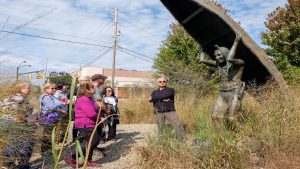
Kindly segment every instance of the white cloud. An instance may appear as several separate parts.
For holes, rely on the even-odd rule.
[[[54,38],[95,44],[108,45],[112,45],[113,21],[114,8],[118,7],[119,11],[119,25],[120,35],[118,38],[118,45],[133,50],[151,57],[155,57],[162,40],[166,39],[169,29],[169,25],[175,20],[159,0],[126,0],[126,2],[122,0],[70,0],[66,1],[56,0],[38,1],[40,0],[2,0],[0,3],[0,29],[12,31],[17,26],[25,23],[52,10],[56,9],[54,12],[16,31],[31,34]],[[23,58],[4,63],[8,66],[16,67],[18,63],[25,59],[31,62],[30,64],[34,65],[31,70],[43,69],[46,59],[48,59],[48,67],[50,71],[70,71],[83,65],[93,56],[97,56],[106,49],[99,47],[74,44],[30,37],[25,37],[17,35],[10,35],[4,42],[0,42],[0,48],[3,50],[16,47],[7,57],[12,59],[21,56]],[[267,15],[278,6],[282,6],[286,0],[243,0],[239,1],[233,0],[219,0],[226,8],[230,9],[232,17],[237,21],[241,22],[242,26],[256,42],[260,42],[259,37],[259,33],[264,30],[264,22]],[[117,56],[116,67],[124,69],[149,70],[151,69],[152,64],[148,62],[118,51]],[[92,63],[92,66],[112,67],[111,51],[98,60]],[[0,39],[6,34],[0,33]]]
[[[259,34],[265,30],[264,22],[266,21],[267,15],[277,8],[277,7],[282,6],[286,3],[286,0],[263,0],[265,1],[257,0],[242,0],[238,1],[234,0],[219,0],[220,3],[228,9],[230,10],[230,14],[233,18],[236,21],[241,23],[241,25],[256,42],[261,45],[260,40]]]

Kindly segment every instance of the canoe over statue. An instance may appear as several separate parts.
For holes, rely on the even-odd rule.
[[[219,4],[206,0],[160,0],[170,12],[192,37],[202,46],[202,50],[210,56],[213,56],[215,48],[214,45],[223,46],[230,49],[235,39],[237,33],[242,36],[242,40],[239,44],[236,51],[236,57],[243,60],[245,63],[244,71],[242,77],[242,81],[246,82],[247,85],[254,82],[258,85],[264,85],[269,79],[273,79],[279,87],[286,100],[289,100],[290,96],[287,86],[280,73],[264,51],[264,50],[260,48],[240,26],[239,24],[234,21],[231,17],[227,15],[225,10]]]

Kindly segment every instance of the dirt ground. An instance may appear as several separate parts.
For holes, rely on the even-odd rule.
[[[136,150],[136,148],[145,144],[145,139],[152,134],[156,133],[156,125],[152,124],[121,124],[117,126],[117,135],[115,141],[109,141],[98,145],[99,148],[104,148],[105,157],[100,151],[94,151],[93,160],[102,163],[103,168],[110,169],[118,168],[119,169],[135,168],[139,168],[139,161],[140,157]],[[39,153],[35,152],[31,160],[33,166],[40,168],[48,169],[52,169],[53,167],[51,160],[51,156],[49,156],[49,159],[42,159]],[[59,169],[73,169],[62,159],[67,155],[68,155],[71,149],[65,149],[64,154],[59,163]]]

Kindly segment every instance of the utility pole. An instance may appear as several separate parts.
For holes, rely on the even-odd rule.
[[[112,63],[112,88],[115,89],[115,64],[116,50],[117,40],[118,24],[118,8],[116,8],[115,11],[114,26],[113,42],[113,46],[112,57],[113,58]]]
[[[19,67],[18,65],[16,72],[16,83],[17,83],[19,79],[18,80],[19,74]]]

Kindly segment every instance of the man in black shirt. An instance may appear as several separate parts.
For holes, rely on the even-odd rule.
[[[182,140],[186,138],[186,132],[181,121],[178,116],[175,110],[174,101],[175,90],[172,88],[167,87],[167,82],[166,78],[162,77],[161,77],[157,80],[158,84],[158,89],[154,90],[149,98],[149,101],[152,102],[155,110],[155,118],[158,124],[159,129],[159,133],[160,132],[164,125],[165,121],[165,119],[168,119],[172,126],[172,127],[176,129],[178,137]]]

